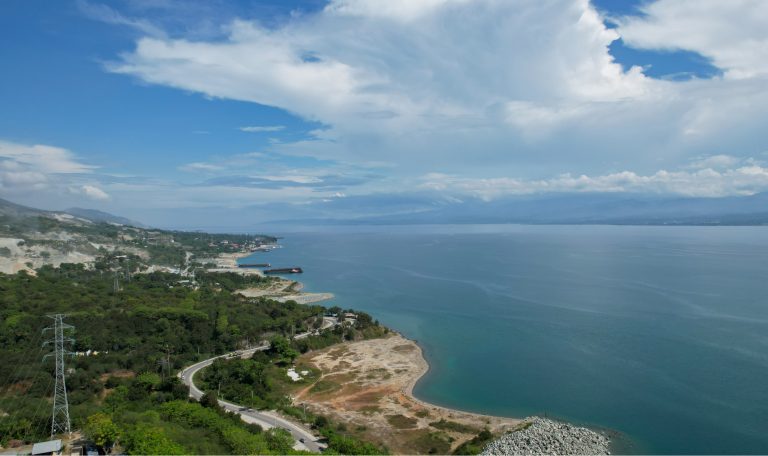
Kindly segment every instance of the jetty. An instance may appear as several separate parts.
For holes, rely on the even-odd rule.
[[[283,268],[269,269],[265,269],[263,272],[266,274],[284,274],[303,273],[303,272],[302,268],[298,267],[293,267],[291,268]]]
[[[271,264],[267,263],[242,263],[238,264],[239,269],[240,268],[260,268],[262,267],[267,268],[271,267]]]

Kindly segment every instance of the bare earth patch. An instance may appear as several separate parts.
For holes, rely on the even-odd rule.
[[[236,291],[247,298],[265,297],[270,298],[280,302],[285,302],[291,300],[295,301],[300,304],[309,304],[329,300],[334,298],[333,293],[309,293],[301,291],[302,286],[299,282],[283,279],[277,279],[261,286],[248,288]]]
[[[418,379],[427,371],[428,367],[417,344],[399,335],[393,335],[387,338],[347,343],[303,355],[301,361],[317,367],[322,373],[316,384],[297,392],[294,403],[306,403],[308,407],[321,414],[333,417],[336,421],[346,423],[349,429],[362,429],[364,437],[385,446],[392,452],[404,454],[448,453],[464,442],[476,436],[479,431],[487,427],[491,432],[498,433],[512,429],[520,423],[519,419],[488,416],[444,408],[421,401],[413,397],[412,389]]]

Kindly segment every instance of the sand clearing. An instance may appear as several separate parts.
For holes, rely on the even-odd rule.
[[[522,420],[482,415],[449,409],[422,402],[412,396],[412,389],[418,379],[429,369],[418,344],[396,334],[386,338],[342,344],[305,355],[299,360],[316,366],[323,372],[317,383],[296,393],[294,403],[306,403],[308,407],[346,424],[348,429],[356,429],[368,439],[384,445],[391,451],[399,453],[426,453],[432,450],[445,454],[473,436],[486,427],[495,433],[514,428]]]
[[[275,281],[271,282],[260,287],[253,287],[236,291],[238,293],[248,298],[263,297],[270,298],[280,302],[284,302],[292,300],[300,304],[310,304],[330,300],[334,298],[333,293],[308,293],[299,291],[304,287],[301,283],[289,280],[275,278]]]

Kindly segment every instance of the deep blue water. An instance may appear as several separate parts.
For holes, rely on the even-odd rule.
[[[277,266],[302,266],[305,273],[295,278],[305,283],[307,291],[330,291],[338,296],[331,304],[363,310],[422,345],[432,369],[416,387],[416,396],[435,403],[476,412],[518,417],[544,414],[619,432],[620,451],[660,453],[768,453],[768,227],[659,227],[464,225],[460,226],[326,227],[313,232],[272,232],[283,237],[284,248],[254,257]]]

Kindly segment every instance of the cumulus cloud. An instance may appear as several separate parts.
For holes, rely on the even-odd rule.
[[[46,174],[90,173],[95,167],[81,163],[68,149],[44,145],[29,145],[0,141],[0,168],[12,171],[34,171]]]
[[[668,50],[687,50],[696,52],[710,59],[718,67],[724,70],[726,78],[748,78],[768,75],[768,2],[761,0],[661,0],[644,4],[641,8],[642,15],[619,19],[619,32],[626,43],[636,48]]]
[[[175,39],[147,28],[135,47],[107,66],[109,71],[129,75],[146,82],[196,92],[209,97],[246,101],[280,108],[323,126],[308,138],[294,142],[276,142],[258,154],[234,156],[214,163],[196,162],[178,167],[182,171],[204,173],[205,202],[218,195],[228,198],[301,199],[317,191],[363,193],[373,188],[336,177],[348,174],[359,181],[370,180],[360,170],[371,163],[388,167],[392,177],[373,190],[386,192],[428,187],[492,198],[499,194],[565,191],[644,192],[707,196],[750,194],[764,189],[764,167],[746,159],[768,149],[763,129],[768,113],[768,53],[766,1],[664,0],[644,3],[642,15],[616,19],[618,28],[608,28],[588,0],[388,0],[331,0],[324,9],[267,27],[261,22],[237,19],[222,25],[225,36],[212,39],[175,34]],[[723,77],[676,82],[649,78],[640,67],[625,68],[615,62],[608,48],[620,36],[629,47],[657,50],[690,50],[706,57],[725,73]],[[272,162],[272,153],[323,159],[309,166]],[[107,9],[91,11],[116,23],[131,21],[141,31],[141,22]],[[30,185],[46,185],[47,171],[25,169]],[[242,131],[257,133],[282,131],[282,125],[241,126]],[[443,173],[423,176],[434,168],[438,162]],[[474,179],[469,176],[518,176]],[[541,180],[525,176],[556,176]]]
[[[720,154],[696,159],[689,165],[690,168],[697,169],[704,169],[708,168],[721,169],[728,168],[737,164],[742,160],[737,157],[725,154]]]
[[[7,194],[20,194],[56,188],[63,182],[78,178],[76,176],[91,174],[95,167],[87,165],[78,160],[73,153],[66,149],[45,145],[31,145],[21,144],[5,141],[0,141],[0,190]]]
[[[618,29],[607,28],[589,0],[427,0],[419,1],[331,0],[324,9],[268,28],[255,21],[236,19],[225,26],[226,39],[210,40],[148,36],[138,40],[135,48],[107,67],[110,71],[134,76],[146,82],[197,92],[210,97],[247,101],[278,107],[324,126],[320,133],[304,141],[274,144],[274,151],[356,162],[407,163],[410,171],[427,172],[438,160],[456,174],[471,163],[475,170],[557,168],[563,172],[598,174],[619,163],[631,169],[684,165],[690,158],[728,149],[741,158],[765,149],[762,124],[768,113],[768,85],[763,77],[765,59],[764,1],[655,1],[644,6],[645,16],[618,18]],[[726,72],[725,78],[676,82],[648,78],[639,66],[626,69],[612,59],[608,46],[621,36],[629,46],[654,49],[684,49],[701,53]],[[258,126],[246,131],[268,131]]]
[[[375,0],[335,0],[325,7],[325,11],[332,14],[365,17],[371,17],[384,18],[404,22],[414,20],[432,12],[433,13],[437,8],[469,2],[469,0],[422,0],[418,1],[406,0],[390,0],[386,2],[382,2]]]
[[[525,126],[522,107],[559,112],[576,112],[581,105],[657,96],[664,89],[644,76],[638,67],[625,72],[607,52],[607,46],[619,36],[605,26],[588,1],[481,1],[441,0],[418,2],[380,2],[340,0],[331,2],[322,12],[295,20],[273,30],[252,22],[237,19],[229,25],[229,39],[213,41],[148,38],[139,40],[135,49],[108,67],[112,71],[136,76],[148,82],[195,91],[214,97],[248,101],[280,107],[308,119],[330,125],[325,138],[342,141],[336,146],[337,154],[358,135],[433,135],[461,124],[462,129],[491,128],[505,135],[511,126]],[[354,154],[381,152],[372,146]],[[538,116],[548,123],[559,116]]]
[[[692,170],[660,170],[652,174],[643,175],[630,171],[624,171],[595,176],[563,174],[552,178],[535,180],[505,177],[491,178],[469,178],[439,173],[430,173],[422,176],[421,188],[448,193],[465,194],[488,200],[509,195],[520,195],[544,193],[578,192],[587,193],[618,193],[673,194],[697,197],[719,197],[739,195],[745,196],[768,191],[768,169],[749,160],[741,166],[725,169],[716,169],[709,167]],[[720,167],[725,161],[722,155],[712,157],[709,163]],[[707,163],[706,159],[698,163]]]
[[[102,177],[95,173],[96,167],[84,163],[67,149],[48,145],[31,145],[0,141],[0,190],[4,195],[25,199],[44,198],[46,202],[37,206],[47,206],[51,200],[57,200],[66,195],[75,195],[98,201],[110,200],[110,195],[95,182]]]
[[[85,196],[91,199],[101,201],[105,201],[110,199],[110,195],[100,188],[96,186],[87,184],[86,185],[74,186],[69,187],[69,191],[74,194],[81,195]]]

